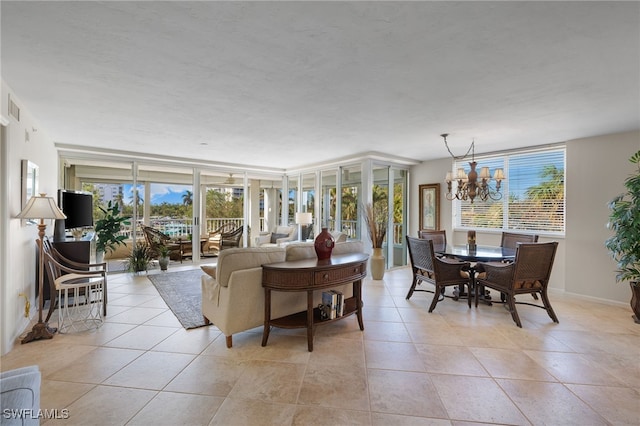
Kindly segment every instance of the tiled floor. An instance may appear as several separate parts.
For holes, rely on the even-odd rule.
[[[502,304],[469,309],[465,301],[443,300],[432,314],[426,313],[430,293],[416,293],[409,302],[404,299],[411,277],[408,269],[388,270],[383,281],[366,281],[364,287],[365,331],[360,332],[355,316],[316,329],[314,352],[308,353],[304,330],[273,330],[267,347],[261,347],[261,328],[235,335],[233,349],[225,348],[225,339],[214,326],[184,331],[146,276],[116,274],[109,277],[109,317],[98,331],[54,336],[52,340],[19,345],[2,359],[2,371],[38,363],[43,375],[41,408],[61,410],[68,407],[69,418],[42,422],[53,425],[300,425],[304,424],[443,425],[493,424],[578,425],[640,425],[640,325],[633,324],[629,307],[607,305],[553,293],[550,298],[561,323],[553,324],[542,309],[518,306],[524,329],[517,328]]]

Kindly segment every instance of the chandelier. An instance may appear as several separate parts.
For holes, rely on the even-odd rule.
[[[476,169],[477,164],[474,158],[475,141],[472,141],[471,146],[464,156],[458,157],[454,156],[449,147],[446,139],[448,134],[442,134],[446,148],[454,160],[464,160],[471,152],[471,162],[469,162],[470,170],[468,174],[462,168],[458,168],[455,178],[450,170],[446,175],[447,191],[446,198],[450,201],[454,199],[463,200],[469,200],[472,204],[476,197],[483,201],[492,200],[499,200],[503,196],[500,192],[501,182],[505,179],[503,171],[501,168],[496,169],[493,176],[495,183],[495,189],[491,188],[490,184],[492,179],[488,167],[481,167],[479,175]],[[455,193],[452,190],[452,184],[455,180],[457,187]]]

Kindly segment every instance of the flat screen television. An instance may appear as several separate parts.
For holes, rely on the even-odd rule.
[[[64,229],[69,229],[89,227],[93,227],[93,197],[91,193],[85,192],[66,190],[58,190],[58,204],[60,208],[67,217],[64,221]]]

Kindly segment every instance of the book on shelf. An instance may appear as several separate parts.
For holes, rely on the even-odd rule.
[[[336,312],[337,300],[337,294],[330,291],[326,291],[322,293],[322,304],[326,314],[326,319],[335,319],[337,311]]]
[[[332,290],[332,291],[336,296],[336,316],[339,317],[343,316],[344,312],[344,297],[342,292],[336,290]]]

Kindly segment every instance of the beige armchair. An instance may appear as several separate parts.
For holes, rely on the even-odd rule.
[[[297,240],[297,235],[298,225],[291,225],[289,226],[277,226],[273,232],[265,233],[261,233],[255,240],[255,247],[261,247],[278,246],[283,243]]]
[[[257,247],[229,249],[221,251],[218,260],[217,267],[201,266],[205,274],[201,277],[202,299],[202,312],[206,323],[210,320],[226,337],[226,347],[232,347],[232,335],[264,325],[264,290],[262,286],[262,265],[287,260],[294,260],[317,257],[312,243],[292,243],[284,247]],[[271,317],[276,318],[299,312],[305,311],[307,306],[306,296],[305,292],[272,292]],[[332,254],[363,252],[363,243],[358,241],[336,244]],[[336,286],[347,297],[352,297],[352,285]],[[321,304],[322,291],[318,291],[314,296],[314,304]],[[257,335],[257,342],[261,338]]]

